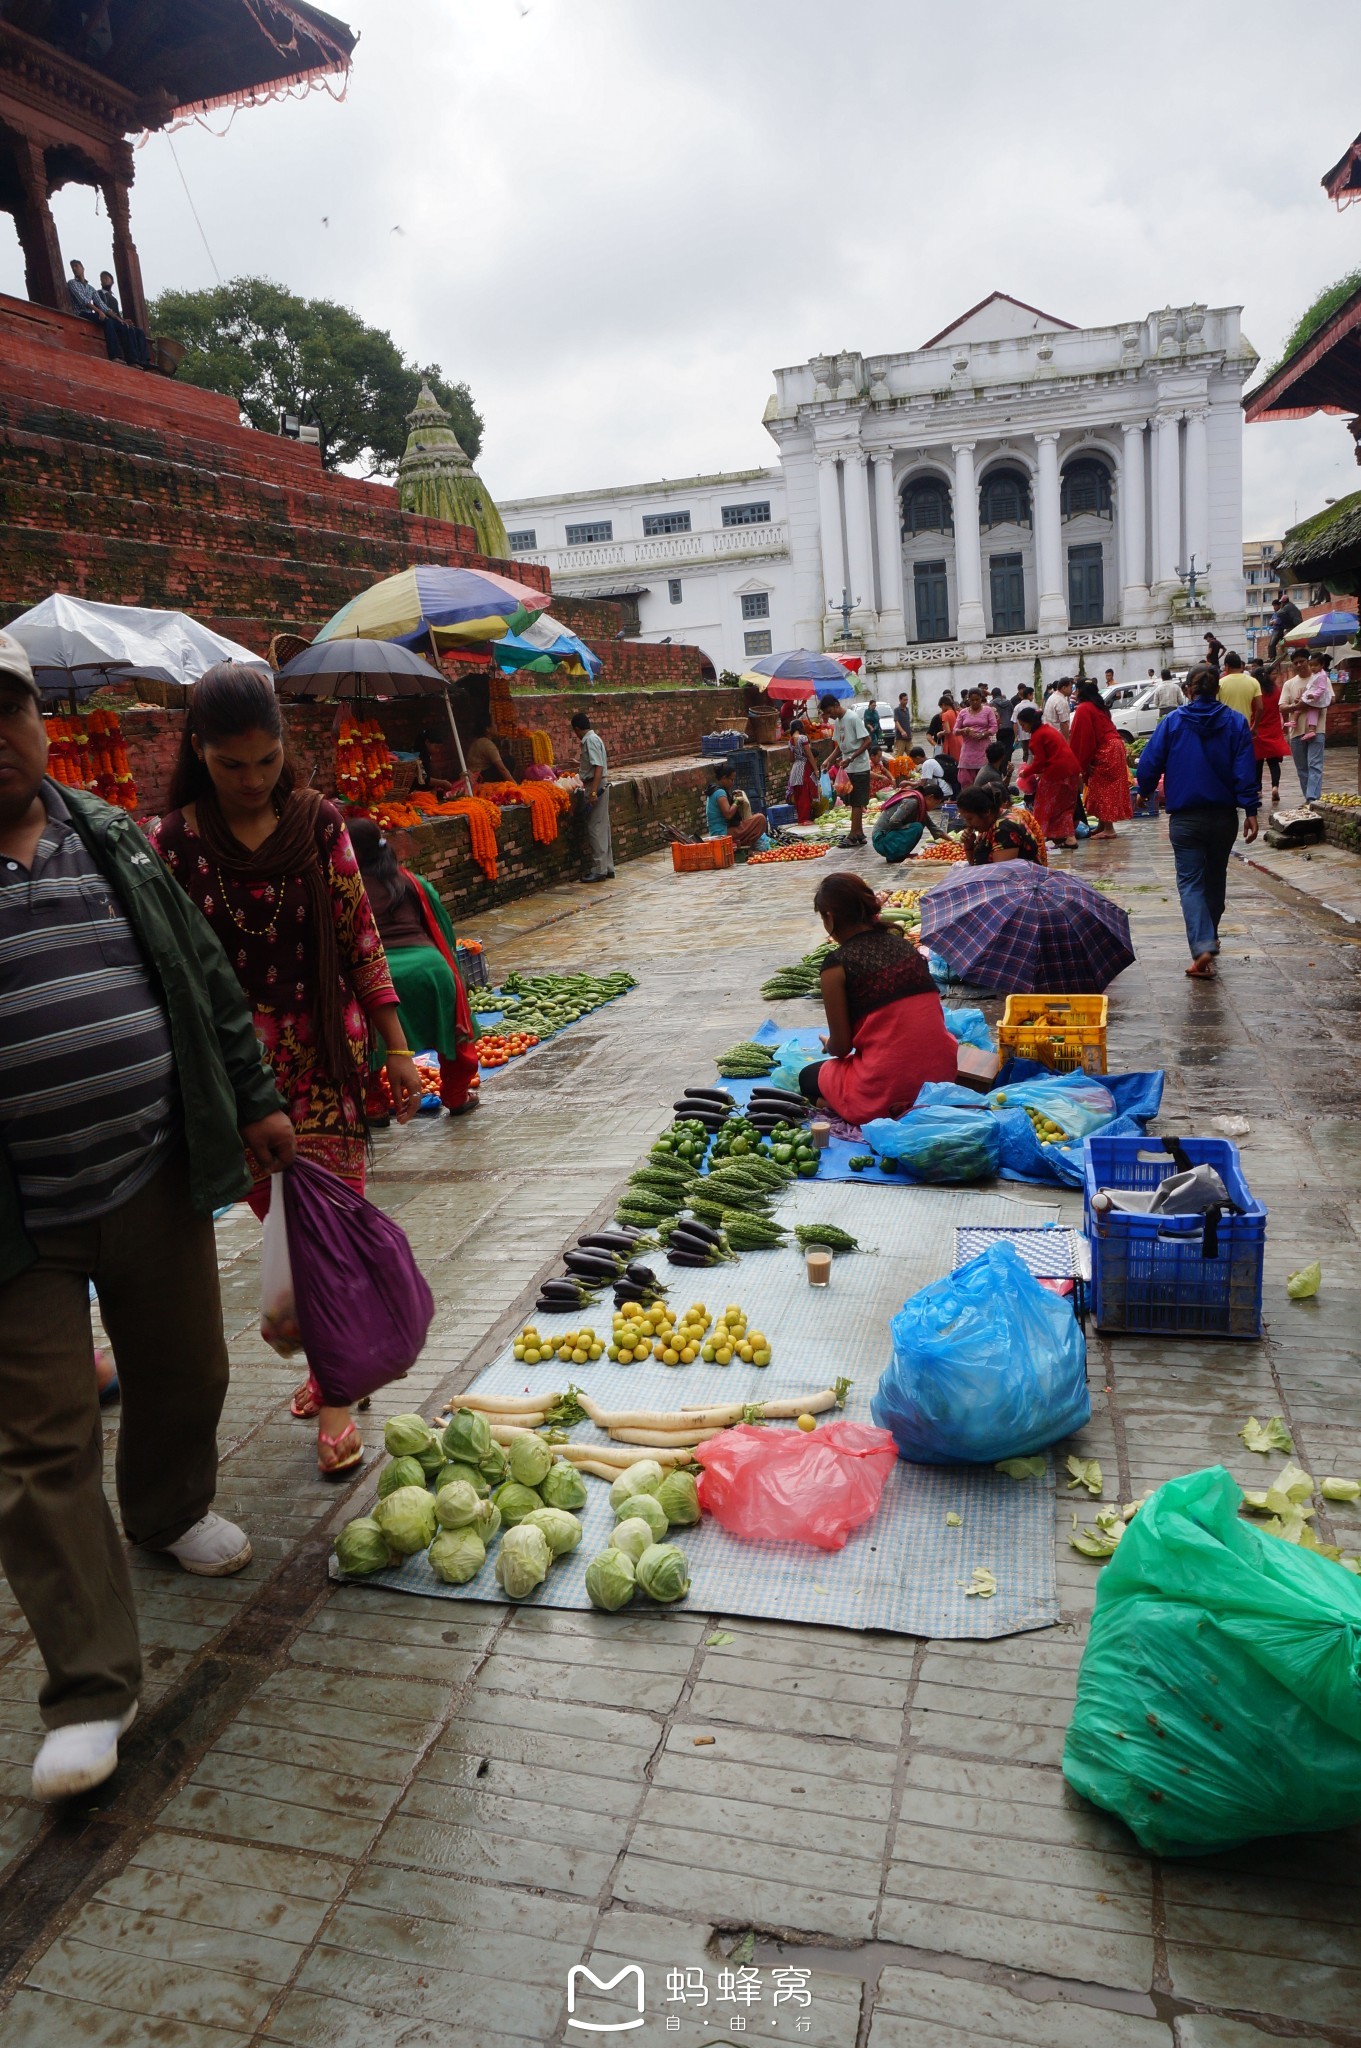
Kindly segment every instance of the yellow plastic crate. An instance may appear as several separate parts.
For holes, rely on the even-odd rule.
[[[1037,993],[1009,995],[998,1033],[999,1052],[1004,1060],[1011,1057],[1030,1059],[1059,1072],[1081,1070],[1091,1073],[1107,1072],[1107,1045],[1108,998],[1103,995],[1048,995]]]

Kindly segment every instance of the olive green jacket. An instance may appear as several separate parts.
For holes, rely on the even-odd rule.
[[[261,1054],[248,1003],[216,935],[126,813],[82,791],[61,789],[75,827],[119,900],[168,1015],[188,1158],[191,1196],[195,1210],[205,1215],[241,1197],[251,1185],[240,1129],[285,1108]],[[0,1144],[0,1285],[34,1263],[36,1250],[25,1232],[13,1168]]]

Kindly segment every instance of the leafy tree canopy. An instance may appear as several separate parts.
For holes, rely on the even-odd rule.
[[[370,474],[392,474],[408,438],[405,416],[415,404],[424,379],[447,412],[469,459],[475,461],[481,445],[483,423],[465,383],[450,384],[436,367],[409,363],[387,332],[364,324],[353,311],[330,300],[301,298],[266,278],[242,277],[205,291],[160,293],[148,310],[152,328],[181,340],[187,350],[179,374],[187,382],[231,395],[257,430],[277,432],[280,411],[319,427],[323,465],[329,468],[360,464]]]

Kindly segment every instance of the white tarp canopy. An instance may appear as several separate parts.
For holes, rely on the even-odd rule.
[[[41,686],[58,690],[95,688],[104,680],[143,678],[183,685],[192,684],[207,668],[224,661],[244,663],[268,671],[268,664],[252,651],[213,631],[185,613],[88,602],[65,594],[55,594],[12,621],[6,630],[25,648]]]

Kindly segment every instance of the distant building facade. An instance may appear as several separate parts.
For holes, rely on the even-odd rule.
[[[1211,623],[1226,642],[1245,633],[1241,504],[1242,386],[1258,360],[1240,333],[1238,308],[1173,307],[1124,324],[1081,330],[996,293],[913,352],[867,357],[849,351],[778,371],[763,421],[780,451],[780,468],[503,505],[513,550],[550,567],[556,587],[578,594],[635,595],[643,637],[696,640],[720,668],[738,669],[766,646],[841,646],[863,653],[883,692],[906,686],[910,674],[933,700],[941,688],[1001,684],[1113,666],[1123,679],[1164,663],[1185,666]],[[1194,560],[1196,604],[1186,582]]]

